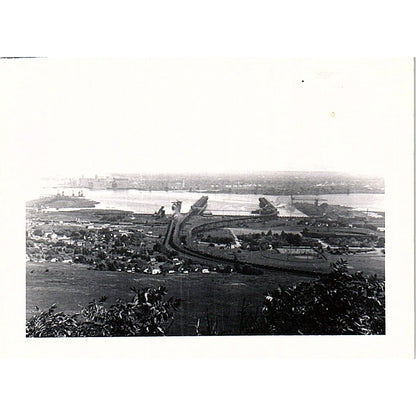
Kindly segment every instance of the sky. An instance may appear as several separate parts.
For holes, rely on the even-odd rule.
[[[405,133],[413,114],[413,62],[407,59],[129,59],[27,59],[0,61],[0,116],[2,145],[9,156],[9,168],[23,171],[27,177],[98,175],[110,173],[196,173],[274,171],[339,171],[357,174],[383,175],[389,160],[391,144]]]

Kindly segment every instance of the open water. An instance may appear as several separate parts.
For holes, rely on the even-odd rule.
[[[83,189],[84,196],[100,203],[96,208],[127,210],[139,213],[153,213],[163,205],[167,214],[171,213],[172,201],[182,200],[182,212],[187,212],[191,206],[204,194],[195,192],[177,191],[150,191],[128,190],[95,190]],[[264,195],[244,194],[208,194],[208,210],[214,214],[235,215],[245,215],[258,208],[258,198]],[[384,194],[331,194],[318,196],[329,204],[347,206],[359,210],[368,210],[372,212],[385,211]],[[276,205],[281,216],[305,216],[290,205],[290,196],[265,196],[268,200]],[[72,189],[55,188],[50,186],[32,188],[27,200],[49,195],[53,195],[64,189],[65,195],[72,195]],[[305,196],[313,203],[314,195]],[[80,189],[74,189],[75,195]],[[295,197],[299,199],[300,195]]]

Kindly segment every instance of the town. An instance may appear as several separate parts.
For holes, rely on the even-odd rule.
[[[346,193],[384,193],[384,181],[377,177],[368,177],[322,172],[305,173],[301,172],[266,172],[253,174],[217,174],[213,175],[183,174],[174,176],[159,174],[142,174],[138,175],[120,174],[115,173],[107,176],[68,178],[62,181],[62,185],[69,188],[87,188],[93,190],[107,189],[118,190],[134,189],[148,191],[182,191],[214,193],[252,194],[275,195],[329,194]]]
[[[205,215],[208,197],[204,197],[205,205],[200,208],[196,215],[183,216],[179,206],[173,215],[166,215],[164,206],[152,215],[115,210],[83,209],[76,211],[66,211],[32,208],[47,203],[45,198],[40,205],[29,204],[27,219],[27,262],[73,263],[88,264],[92,269],[136,273],[163,274],[202,272],[233,272],[244,263],[253,267],[249,270],[271,268],[300,272],[327,272],[332,262],[340,255],[349,256],[351,266],[384,274],[384,215],[353,211],[345,207],[330,206],[325,203],[320,204],[297,201],[293,204],[302,212],[309,213],[301,217],[281,217],[271,203],[264,198],[260,198],[260,210],[249,216],[227,216]],[[177,231],[177,243],[167,241],[168,229],[180,218],[181,224]],[[79,200],[82,207],[92,203],[83,198],[65,197],[66,202]],[[48,199],[50,204],[61,203],[63,196]]]
[[[142,214],[136,214],[120,211],[81,211],[71,212],[65,211],[28,213],[26,249],[27,262],[42,263],[85,264],[96,270],[105,270],[132,273],[142,273],[155,274],[200,272],[204,273],[221,270],[221,267],[213,267],[179,258],[177,252],[164,250],[162,246],[163,238],[168,226],[168,219]]]

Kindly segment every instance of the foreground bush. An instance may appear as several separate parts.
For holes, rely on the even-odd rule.
[[[98,301],[92,301],[77,314],[69,315],[62,312],[56,312],[56,305],[52,305],[49,309],[34,316],[26,323],[26,337],[101,337],[124,336],[146,336],[165,335],[173,320],[174,312],[179,305],[179,301],[172,298],[164,301],[167,291],[163,286],[156,289],[144,289],[132,288],[134,295],[128,303],[120,300],[106,308],[105,304],[106,298],[102,298]]]
[[[267,294],[263,306],[260,321],[256,326],[255,332],[260,333],[282,335],[360,335],[385,334],[385,283],[374,276],[366,277],[360,272],[349,274],[346,261],[338,260],[332,267],[332,274],[313,282],[306,282],[284,289],[280,288]]]

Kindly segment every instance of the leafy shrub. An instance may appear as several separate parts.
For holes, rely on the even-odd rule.
[[[67,337],[76,336],[77,330],[79,324],[75,315],[70,316],[62,312],[55,312],[56,308],[56,304],[54,304],[46,311],[40,312],[29,320],[26,325],[26,337]]]
[[[129,336],[148,336],[165,335],[174,318],[174,311],[178,308],[180,301],[172,298],[164,300],[167,293],[166,289],[162,286],[155,289],[130,288],[135,294],[128,303],[120,300],[106,308],[105,304],[106,298],[102,298],[98,301],[92,301],[78,313],[71,315],[56,311],[56,304],[52,305],[48,310],[35,315],[26,323],[26,337],[96,337]]]
[[[266,295],[262,311],[262,316],[254,332],[281,335],[341,335],[345,334],[356,335],[385,334],[385,282],[371,276],[366,278],[360,271],[350,275],[347,268],[347,263],[342,259],[332,265],[332,271],[330,275],[313,282],[304,282],[286,289],[280,287]]]

